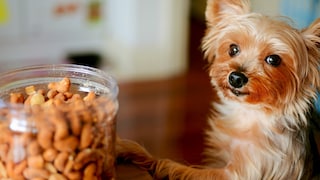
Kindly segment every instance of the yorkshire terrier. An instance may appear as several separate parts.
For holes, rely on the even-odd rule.
[[[206,142],[207,148],[205,152],[207,165],[203,166],[189,166],[167,159],[159,159],[155,158],[139,145],[133,141],[117,139],[117,156],[147,170],[156,179],[188,179],[192,180],[219,179],[233,180],[238,179],[250,180],[265,179],[309,179],[312,174],[312,161],[309,138],[310,110],[317,97],[317,92],[320,86],[320,18],[308,27],[300,31],[292,27],[285,18],[277,18],[251,12],[249,0],[207,0],[206,15],[207,29],[204,36],[202,46],[205,58],[209,61],[208,70],[212,85],[216,92],[219,99],[213,103],[213,110],[208,119],[209,128],[206,132]]]

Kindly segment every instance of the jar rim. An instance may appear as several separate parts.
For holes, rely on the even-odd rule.
[[[24,75],[24,73],[30,73],[38,71],[47,71],[46,73],[54,75],[55,73],[59,73],[59,71],[63,71],[70,72],[88,74],[94,76],[102,80],[104,80],[108,82],[108,88],[110,92],[111,93],[107,95],[110,95],[112,99],[117,99],[117,98],[119,91],[118,85],[116,79],[109,73],[100,69],[93,67],[83,65],[73,64],[40,64],[36,65],[26,66],[10,70],[6,72],[0,73],[0,91],[4,86],[6,84],[11,82],[9,81],[15,81],[15,80],[20,79],[21,80],[23,78],[16,77],[16,79],[15,78],[15,76],[20,75],[18,74]]]

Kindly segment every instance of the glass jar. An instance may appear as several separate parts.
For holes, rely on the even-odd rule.
[[[49,179],[115,179],[115,142],[116,116],[118,109],[118,88],[116,80],[107,73],[95,68],[80,65],[64,64],[58,65],[43,65],[27,67],[0,74],[0,132],[0,175],[0,179],[6,178],[17,179],[32,179],[36,178]],[[68,90],[62,90],[53,86],[69,84]],[[32,100],[40,95],[41,101],[36,103]]]

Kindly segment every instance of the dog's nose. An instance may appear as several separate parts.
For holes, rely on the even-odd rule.
[[[233,72],[229,75],[229,83],[232,87],[236,88],[240,88],[245,85],[248,81],[248,79],[243,73],[239,72],[235,72],[237,71]]]

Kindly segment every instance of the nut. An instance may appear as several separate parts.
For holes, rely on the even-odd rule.
[[[70,136],[65,139],[57,141],[54,142],[54,146],[58,151],[67,152],[71,152],[75,151],[79,144],[79,141],[77,137],[73,136]]]
[[[67,173],[71,172],[73,167],[74,162],[74,158],[71,154],[68,158],[68,160],[64,169],[63,173]]]
[[[45,169],[49,171],[51,174],[55,174],[58,173],[57,170],[52,163],[46,163],[45,165]]]
[[[63,152],[59,153],[54,161],[54,166],[58,171],[62,172],[64,170],[65,166],[68,161],[68,156],[70,155],[66,152]]]
[[[84,176],[87,177],[94,177],[95,176],[96,168],[96,164],[92,163],[89,163],[91,164],[87,165],[84,171]]]
[[[4,165],[0,160],[0,178],[7,178],[8,176]]]
[[[83,96],[79,94],[70,92],[71,84],[70,79],[65,78],[58,82],[53,82],[48,84],[48,89],[37,89],[32,85],[25,88],[25,92],[21,93],[10,93],[10,103],[19,103],[24,104],[25,109],[31,117],[36,128],[36,132],[12,132],[7,121],[0,121],[0,179],[4,180],[8,179],[22,180],[26,179],[39,180],[81,180],[86,179],[90,180],[101,179],[102,173],[109,173],[114,171],[104,171],[105,166],[112,167],[114,162],[113,155],[113,150],[108,150],[108,143],[112,143],[113,138],[109,135],[105,137],[105,132],[110,134],[114,132],[108,125],[114,126],[113,121],[107,121],[106,119],[114,117],[114,107],[110,107],[109,101],[96,96],[95,92],[90,92]],[[10,111],[4,109],[0,109],[0,118],[14,116]],[[105,105],[101,110],[98,103],[102,103]]]
[[[35,86],[27,86],[25,89],[26,94],[28,95],[32,95],[36,93],[36,91]]]
[[[72,131],[72,132],[74,135],[79,136],[81,134],[82,124],[82,123],[80,119],[77,114],[78,113],[72,112],[66,115],[69,116],[70,122],[70,127]]]
[[[23,174],[23,176],[27,179],[41,178],[48,179],[50,174],[47,170],[43,169],[40,169],[28,167],[29,168],[24,169]]]
[[[32,95],[30,101],[30,105],[34,105],[43,104],[45,101],[45,99],[43,95],[38,93],[36,93]]]
[[[84,149],[88,147],[89,147],[90,144],[92,144],[93,138],[92,124],[91,123],[87,123],[83,126],[80,138],[80,149]]]
[[[29,156],[27,159],[27,163],[29,167],[35,168],[39,168],[39,169],[44,167],[44,160],[42,156],[41,155],[38,155],[34,156]]]
[[[78,153],[78,154],[75,159],[74,167],[72,167],[76,170],[79,170],[83,168],[86,164],[92,162],[96,162],[100,159],[104,159],[105,157],[103,151],[104,150],[93,149],[89,149],[87,148]]]
[[[71,171],[73,172],[69,172],[65,173],[66,177],[70,179],[71,180],[82,180],[82,173],[78,171]]]
[[[51,174],[48,180],[66,180],[68,179],[64,176],[60,174],[56,173],[55,174]]]
[[[27,146],[27,154],[30,156],[34,156],[40,154],[41,150],[40,148],[41,148],[38,142],[39,141],[34,140],[30,142]]]
[[[93,101],[96,97],[96,96],[94,92],[90,92],[87,94],[88,95],[84,97],[83,100],[86,101]]]
[[[53,99],[58,93],[58,91],[54,90],[50,90],[47,92],[47,96],[49,99]]]
[[[64,78],[59,82],[53,82],[48,84],[48,88],[54,90],[55,90],[62,93],[67,92],[69,91],[71,84],[70,79],[68,78]]]
[[[43,157],[45,161],[50,162],[51,162],[55,159],[58,154],[58,151],[56,149],[52,148],[47,148],[49,149],[45,149],[43,153]]]
[[[39,144],[43,149],[47,149],[51,147],[52,147],[53,132],[49,130],[44,128],[45,129],[40,128],[42,129],[39,129],[39,131],[37,135],[37,140]]]
[[[10,102],[13,103],[23,103],[24,102],[24,98],[22,93],[11,93],[10,96]]]
[[[16,165],[13,170],[13,173],[16,175],[20,175],[18,176],[22,175],[23,170],[27,167],[27,161],[25,160],[17,164]]]

